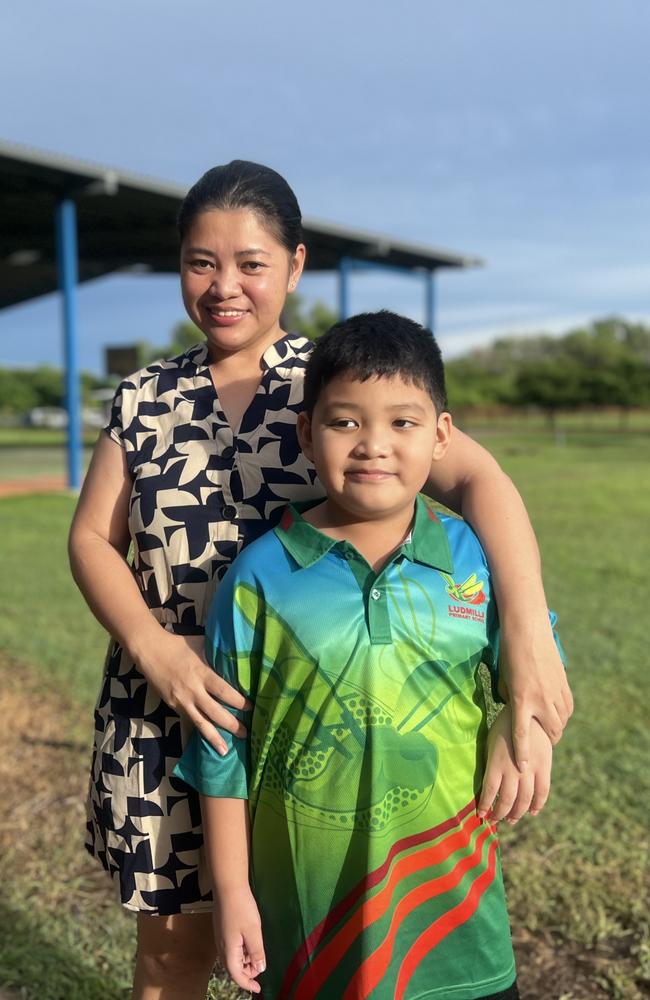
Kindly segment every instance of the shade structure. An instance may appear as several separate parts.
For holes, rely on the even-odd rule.
[[[69,199],[76,203],[80,282],[122,271],[149,273],[176,273],[178,269],[178,242],[176,218],[186,187],[9,143],[0,142],[0,309],[58,289],[54,218],[56,204]],[[353,228],[304,218],[304,228],[308,250],[307,269],[314,271],[337,270],[343,257],[358,262],[416,271],[434,271],[440,268],[463,268],[481,265],[481,259]]]
[[[179,252],[176,218],[186,187],[107,167],[0,141],[0,310],[61,289],[65,364],[66,404],[68,411],[68,482],[74,490],[81,484],[81,445],[75,289],[78,283],[117,273],[177,273]],[[441,268],[468,268],[484,263],[478,258],[352,228],[305,218],[303,223],[307,248],[307,271],[339,271],[339,313],[348,315],[350,275],[362,268],[388,268],[424,276],[425,285],[426,324],[434,330],[434,273]]]

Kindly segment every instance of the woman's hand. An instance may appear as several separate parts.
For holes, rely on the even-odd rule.
[[[488,736],[488,754],[482,789],[477,809],[478,816],[494,823],[505,818],[512,826],[527,812],[535,816],[543,808],[549,795],[552,763],[552,748],[550,740],[539,724],[533,719],[530,735],[530,756],[529,765],[523,773],[518,769],[515,759],[512,738],[512,722],[510,706],[506,706],[493,723]]]
[[[476,442],[456,428],[452,431],[450,446],[441,460],[433,462],[426,492],[464,517],[476,532],[487,555],[499,612],[502,654],[500,665],[507,689],[507,699],[512,707],[514,750],[518,765],[523,772],[529,759],[532,720],[537,719],[553,743],[557,743],[573,710],[573,701],[564,670],[552,636],[542,581],[539,550],[524,504],[513,484],[490,454]]]
[[[222,964],[235,983],[242,989],[256,994],[262,991],[256,977],[265,971],[266,963],[259,910],[250,888],[246,885],[238,889],[232,888],[221,898],[217,898],[214,911],[214,928],[218,954]]]
[[[506,618],[502,625],[499,667],[506,691],[502,692],[512,708],[512,735],[515,758],[521,770],[525,770],[530,759],[531,737],[536,719],[553,745],[557,744],[573,711],[573,700],[562,661],[557,648],[547,613],[539,620],[529,617],[523,629],[513,628]]]
[[[246,709],[251,707],[248,700],[211,669],[203,654],[204,640],[202,636],[181,636],[170,633],[160,628],[160,635],[153,643],[149,642],[146,654],[137,656],[137,663],[143,674],[170,707],[186,716],[204,738],[219,753],[223,755],[227,752],[227,746],[215,726],[219,726],[239,737],[246,737],[247,731],[243,724],[220,702],[237,709]]]

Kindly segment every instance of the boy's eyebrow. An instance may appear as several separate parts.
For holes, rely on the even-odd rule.
[[[343,408],[356,411],[362,410],[364,407],[360,404],[344,400],[334,400],[327,403],[325,408],[326,412],[336,408]],[[424,407],[414,401],[412,402],[398,403],[385,407],[387,410],[402,410],[417,411],[423,414],[426,412]]]

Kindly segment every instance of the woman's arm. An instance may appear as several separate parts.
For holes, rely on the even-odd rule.
[[[246,700],[208,667],[202,655],[203,637],[183,637],[167,632],[152,615],[145,602],[126,560],[130,540],[128,528],[128,508],[131,485],[123,449],[103,433],[98,442],[83,486],[70,532],[69,551],[73,576],[96,618],[125,649],[147,679],[156,687],[164,701],[176,710],[185,713],[205,738],[220,752],[226,752],[225,744],[213,723],[241,736],[247,731],[237,719],[217,702],[217,698],[234,707],[247,708]]]
[[[265,970],[266,965],[260,916],[249,882],[250,849],[250,824],[247,800],[201,796],[201,808],[206,854],[213,884],[215,938],[220,959],[231,977],[240,988],[258,994],[261,989],[255,978]]]
[[[539,550],[523,501],[512,483],[489,452],[454,427],[450,446],[442,459],[433,463],[427,491],[430,496],[463,516],[474,528],[485,550],[494,583],[501,627],[501,653],[500,664],[513,714],[513,738],[518,766],[523,770],[528,762],[531,718],[537,719],[553,743],[557,743],[573,710],[573,701],[564,670],[552,633],[542,581]]]

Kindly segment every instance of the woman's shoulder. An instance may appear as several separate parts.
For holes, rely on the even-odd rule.
[[[313,349],[313,342],[306,337],[296,334],[288,333],[269,347],[265,352],[263,358],[263,365],[270,368],[286,368],[293,374],[297,371],[303,370]]]
[[[206,367],[207,348],[204,342],[194,345],[175,357],[156,359],[127,376],[121,381],[119,389],[123,391],[137,391],[156,392],[161,381],[168,388],[176,382],[186,377],[195,377],[197,370]]]

